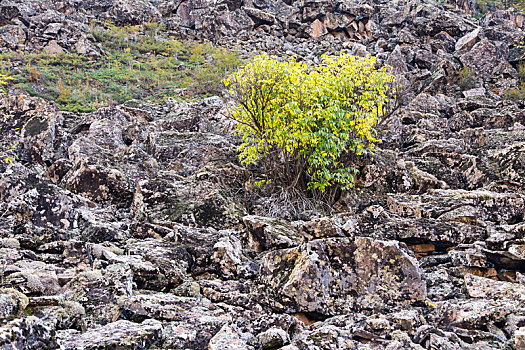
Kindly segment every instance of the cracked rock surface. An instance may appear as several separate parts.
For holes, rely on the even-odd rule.
[[[523,103],[502,99],[502,92],[518,85],[518,67],[525,59],[520,49],[525,15],[511,11],[492,12],[477,21],[447,2],[421,1],[166,0],[0,1],[0,48],[4,51],[76,53],[94,57],[104,54],[88,36],[90,20],[111,21],[118,25],[136,25],[155,20],[163,21],[168,32],[184,39],[203,40],[230,47],[238,45],[246,56],[263,52],[317,62],[320,55],[345,49],[356,55],[373,54],[380,64],[391,65],[401,85],[399,107],[379,128],[382,141],[375,154],[359,160],[355,190],[343,193],[329,216],[310,211],[294,217],[283,208],[280,217],[267,217],[267,197],[247,203],[238,196],[250,176],[236,158],[237,139],[227,115],[230,104],[223,95],[194,102],[177,102],[169,98],[162,106],[134,100],[81,115],[59,111],[54,103],[38,98],[12,94],[0,97],[2,143],[19,142],[20,161],[0,165],[0,349],[251,349],[315,350],[353,349],[525,349],[525,111]],[[458,87],[458,71],[466,65],[476,68],[471,88]]]

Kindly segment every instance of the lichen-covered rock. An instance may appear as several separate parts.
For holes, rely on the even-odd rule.
[[[130,297],[123,297],[119,299],[119,306],[122,311],[121,316],[134,321],[139,321],[147,318],[151,318],[170,321],[186,321],[203,316],[203,310],[209,316],[224,316],[224,311],[219,307],[213,304],[205,298],[181,297],[166,293],[159,293],[145,292],[143,293],[137,293]]]
[[[139,324],[123,320],[120,320],[96,329],[91,330],[82,334],[74,335],[61,344],[61,348],[71,350],[85,350],[108,349],[132,349],[136,350],[149,349],[154,345],[161,346],[160,340],[162,339],[162,325],[159,321],[153,320],[146,320]]]
[[[467,274],[465,277],[465,282],[467,290],[470,296],[474,298],[481,298],[503,300],[508,299],[519,302],[525,302],[525,286],[520,284],[500,281],[496,281],[486,278]]]
[[[215,183],[205,180],[209,174],[205,170],[189,179],[181,180],[177,176],[175,181],[158,178],[140,182],[136,189],[135,198],[140,197],[140,210],[152,224],[166,226],[167,223],[175,222],[190,226],[205,227],[212,227],[216,229],[225,229],[234,227],[240,223],[242,217],[246,215],[245,209],[237,203]],[[167,173],[166,178],[173,177],[172,173]]]
[[[296,228],[279,220],[275,219],[252,215],[243,217],[243,221],[247,229],[247,234],[245,239],[247,247],[258,252],[279,248],[287,248],[295,246],[300,242],[300,236],[298,233]]]
[[[258,271],[258,266],[254,263],[246,258],[242,253],[242,246],[240,240],[232,234],[221,238],[213,247],[213,253],[211,257],[211,263],[216,265],[219,273],[225,278],[231,278],[235,276],[242,276],[246,278],[254,277]]]
[[[7,284],[20,290],[25,294],[30,295],[56,295],[60,290],[57,274],[58,267],[41,262],[28,260],[22,260],[15,263],[10,270],[10,272],[6,279]]]
[[[85,326],[84,320],[86,315],[84,307],[79,302],[73,301],[67,301],[62,298],[35,297],[30,299],[31,314],[41,319],[47,323],[53,325],[55,329],[60,330],[74,329],[79,330],[83,329]]]
[[[23,294],[13,289],[0,289],[0,318],[5,318],[11,316],[15,316],[23,312],[29,303],[28,298]]]
[[[35,350],[39,349],[46,350],[57,349],[58,347],[56,340],[56,332],[54,328],[38,318],[33,316],[18,318],[0,327],[0,348],[5,349],[22,349]]]
[[[290,342],[289,335],[283,330],[279,328],[271,328],[257,336],[260,343],[263,349],[267,349],[280,348],[286,345]]]
[[[139,288],[145,288],[159,291],[178,286],[184,279],[184,273],[190,269],[189,264],[192,260],[186,249],[179,244],[175,244],[162,240],[155,239],[139,240],[132,239],[127,242],[126,249],[129,254],[140,256],[144,259],[146,263],[149,263],[154,270],[149,272],[143,268],[140,272],[133,268],[135,272],[135,280]]]
[[[514,300],[495,300],[471,299],[469,300],[462,300],[438,302],[437,312],[434,317],[439,317],[439,324],[445,324],[463,329],[481,329],[490,324],[497,324],[504,321],[509,315],[514,314],[519,315],[523,313],[525,309],[521,302]]]
[[[132,33],[151,34],[161,45],[168,36],[235,49],[243,59],[264,53],[282,58],[293,57],[308,64],[318,63],[321,55],[345,51],[356,56],[374,55],[378,67],[388,63],[396,77],[397,99],[385,108],[386,115],[379,121],[376,153],[349,159],[358,170],[353,190],[333,193],[336,203],[321,210],[287,210],[276,197],[260,196],[250,185],[262,169],[257,163],[248,168],[238,164],[236,122],[228,115],[233,105],[226,94],[188,102],[175,95],[191,93],[189,89],[165,89],[153,92],[173,95],[157,105],[138,99],[83,114],[64,112],[45,99],[18,95],[19,81],[8,81],[8,96],[0,96],[0,150],[16,144],[17,162],[0,162],[0,274],[2,278],[0,344],[1,349],[147,349],[381,349],[518,349],[523,347],[525,262],[524,188],[525,114],[522,101],[505,98],[521,84],[519,69],[525,58],[522,42],[525,16],[513,10],[488,11],[479,21],[455,8],[471,11],[471,1],[415,1],[169,0],[61,0],[19,0],[0,3],[0,46],[11,75],[38,71],[42,76],[30,82],[35,94],[49,95],[39,84],[46,75],[37,64],[25,67],[24,55],[78,54],[95,65],[106,49],[99,46],[91,22],[113,31],[126,25]],[[131,51],[150,44],[130,39]]]
[[[341,227],[340,227],[329,219],[325,217],[325,218],[314,219],[306,223],[301,227],[300,232],[305,239],[310,240],[321,238],[336,237],[340,237],[344,236],[343,232]]]
[[[499,45],[486,40],[483,40],[474,45],[471,50],[460,57],[461,60],[464,65],[475,69],[476,73],[482,76],[487,77],[491,75],[494,69],[501,61],[505,55],[505,53]]]
[[[226,324],[210,341],[208,348],[210,350],[222,350],[220,349],[229,350],[246,350],[250,349],[247,344],[243,341],[236,330]]]
[[[421,271],[415,258],[395,241],[382,241],[359,237],[354,239],[337,238],[314,240],[295,248],[270,252],[264,255],[261,264],[260,281],[266,285],[279,301],[278,307],[289,312],[303,312],[333,315],[357,309],[365,309],[403,303],[412,303],[426,299],[426,287],[422,279]]]
[[[479,34],[480,34],[480,30],[478,27],[477,29],[465,35],[459,39],[458,40],[455,45],[455,50],[457,51],[461,51],[463,50],[468,51],[475,44]]]

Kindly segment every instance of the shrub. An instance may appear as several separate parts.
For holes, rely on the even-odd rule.
[[[267,175],[267,182],[274,180],[285,189],[316,190],[323,192],[334,185],[346,189],[353,186],[356,171],[351,164],[351,157],[372,152],[378,139],[375,127],[394,91],[391,87],[394,80],[387,67],[375,69],[375,58],[370,56],[363,58],[340,54],[333,56],[322,56],[322,64],[310,67],[306,64],[293,61],[281,62],[267,56],[259,56],[227,79],[225,84],[238,106],[230,114],[238,123],[237,132],[242,138],[239,157],[243,164],[262,164]]]
[[[503,91],[502,94],[502,98],[505,100],[516,102],[516,103],[524,100],[525,98],[525,84],[520,84],[519,88],[515,88]]]
[[[464,66],[459,70],[456,83],[462,90],[468,90],[474,88],[476,82],[475,75],[473,71],[470,67],[466,66]]]

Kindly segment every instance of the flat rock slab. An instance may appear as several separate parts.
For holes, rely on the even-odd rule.
[[[439,321],[440,326],[452,327],[456,327],[464,329],[483,329],[490,324],[497,324],[505,321],[511,315],[522,315],[525,311],[525,306],[520,302],[508,299],[504,300],[489,300],[478,298],[475,299],[457,300],[444,301],[436,303],[438,307],[436,315],[439,315]]]
[[[499,300],[502,299],[506,299],[518,301],[525,303],[525,285],[514,283],[501,281],[497,281],[487,278],[477,276],[470,274],[468,274],[464,277],[467,290],[470,296],[474,298],[495,299]]]
[[[212,318],[218,322],[230,319],[223,310],[205,298],[180,297],[169,293],[138,293],[130,298],[124,297],[119,300],[119,305],[122,311],[131,319],[135,321],[152,318],[167,321],[199,321],[202,319],[204,322]]]
[[[355,310],[421,301],[426,298],[426,286],[421,276],[421,271],[416,260],[408,250],[395,241],[384,241],[361,237],[351,238],[334,238],[314,240],[297,247],[269,252],[262,258],[260,276],[260,282],[266,285],[282,305],[275,305],[288,312],[314,313],[324,315],[335,315]]]
[[[459,189],[453,190],[435,189],[437,190],[431,190],[426,194],[418,196],[414,196],[406,194],[389,194],[387,200],[387,205],[390,212],[400,217],[420,219],[421,218],[428,218],[446,221],[461,222],[469,224],[475,224],[479,221],[492,221],[498,223],[512,223],[525,211],[525,196],[518,193],[501,193],[482,189],[469,191]]]
[[[64,343],[62,348],[68,350],[123,349],[131,349],[135,350],[148,349],[154,344],[160,340],[162,336],[162,324],[157,320],[146,320],[141,324],[134,323],[125,320],[121,320],[106,325],[100,328],[90,330],[80,335],[73,336]]]

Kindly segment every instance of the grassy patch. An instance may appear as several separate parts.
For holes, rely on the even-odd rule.
[[[32,54],[12,52],[0,54],[0,64],[14,79],[10,86],[22,90],[31,95],[45,98],[55,101],[62,110],[77,112],[88,112],[116,101],[120,103],[130,99],[139,99],[155,102],[161,102],[169,97],[180,97],[183,88],[187,98],[197,98],[216,93],[219,89],[223,78],[241,64],[240,58],[233,52],[207,44],[192,42],[181,42],[175,39],[163,36],[164,27],[160,24],[146,24],[142,26],[128,27],[118,27],[110,25],[92,26],[89,40],[102,49],[103,55],[99,58],[91,58],[75,54]]]

